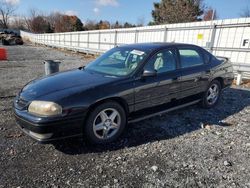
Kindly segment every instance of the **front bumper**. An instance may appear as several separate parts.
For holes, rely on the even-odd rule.
[[[43,143],[64,138],[77,136],[81,136],[83,132],[83,125],[85,117],[85,113],[78,115],[65,117],[47,118],[39,118],[29,114],[27,111],[22,111],[15,108],[14,107],[14,111],[16,122],[18,126],[24,133],[28,135],[35,140]]]

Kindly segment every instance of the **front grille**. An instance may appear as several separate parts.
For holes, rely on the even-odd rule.
[[[29,103],[29,101],[27,101],[23,99],[22,99],[19,97],[17,97],[15,101],[15,106],[17,109],[22,110],[26,109]]]

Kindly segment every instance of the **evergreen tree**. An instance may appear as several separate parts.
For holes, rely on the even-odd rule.
[[[201,15],[203,14],[204,8],[202,0],[162,0],[158,3],[154,3],[154,10],[152,11],[152,15],[154,22],[150,24],[158,24],[177,23],[190,22],[197,21],[201,20]]]

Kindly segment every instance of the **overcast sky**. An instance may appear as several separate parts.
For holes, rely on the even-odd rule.
[[[48,13],[52,11],[58,11],[63,12],[67,14],[75,14],[79,17],[84,21],[89,20],[107,20],[113,22],[117,20],[123,22],[127,21],[132,23],[136,23],[140,20],[144,20],[146,24],[152,19],[151,14],[153,7],[153,2],[156,2],[160,0],[5,0],[11,3],[17,5],[18,9],[17,10],[18,14],[28,15],[29,9],[34,8],[41,10],[44,13]],[[248,6],[250,9],[250,0],[204,0],[206,6],[210,6],[215,7],[217,11],[220,19],[229,18],[237,18],[242,10]]]

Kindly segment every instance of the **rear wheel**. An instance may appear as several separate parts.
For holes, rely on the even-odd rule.
[[[221,93],[221,85],[219,81],[217,80],[213,80],[210,84],[208,88],[204,94],[202,100],[202,106],[205,108],[210,108],[214,106],[218,103]]]
[[[112,102],[107,102],[99,105],[92,111],[87,119],[86,124],[84,130],[84,134],[88,141],[95,144],[103,144],[111,142],[115,140],[120,136],[124,129],[126,124],[126,115],[124,109],[118,103],[114,102],[110,101]]]

